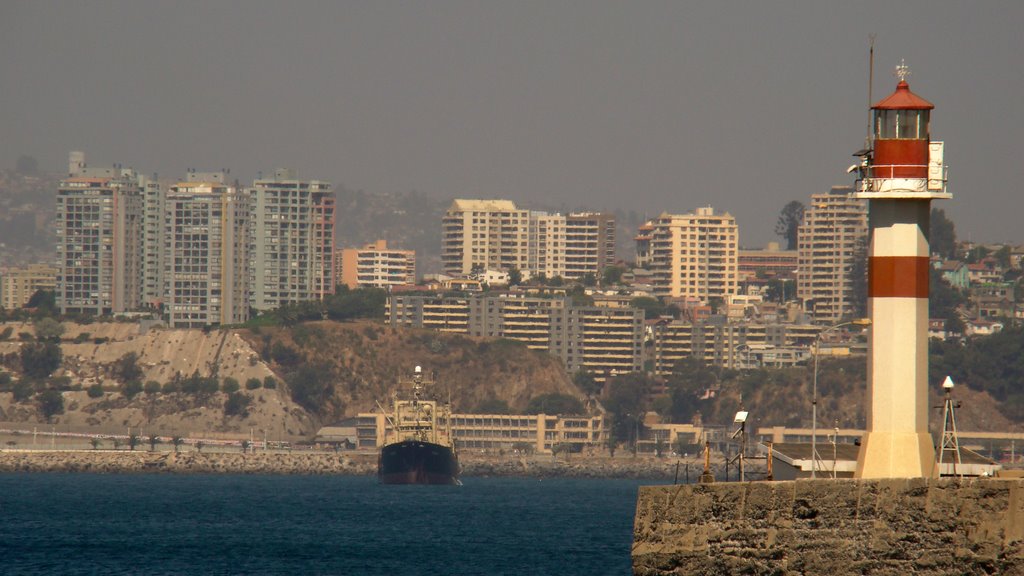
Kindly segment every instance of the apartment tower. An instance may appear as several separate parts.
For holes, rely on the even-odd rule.
[[[855,314],[857,308],[854,271],[859,261],[862,265],[866,255],[867,223],[867,201],[854,197],[852,187],[833,187],[828,194],[812,194],[811,204],[804,213],[804,220],[798,231],[798,270],[797,295],[814,321],[821,323],[836,323]]]
[[[703,207],[690,214],[677,215],[665,213],[645,224],[637,238],[638,264],[642,262],[653,272],[655,293],[659,296],[676,298],[683,297],[696,298],[705,303],[713,299],[724,299],[736,293],[738,285],[738,228],[734,217],[727,213],[716,213],[712,207]]]
[[[252,308],[262,311],[274,309],[286,304],[321,299],[334,292],[333,280],[335,201],[332,186],[328,182],[299,180],[292,170],[276,170],[273,178],[255,180],[252,191],[250,291]]]

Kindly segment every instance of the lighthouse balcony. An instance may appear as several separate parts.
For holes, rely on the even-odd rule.
[[[952,199],[952,194],[947,191],[945,179],[885,177],[873,177],[860,180],[854,196],[860,199],[920,199],[924,200],[941,199]],[[877,166],[874,172],[877,175]]]

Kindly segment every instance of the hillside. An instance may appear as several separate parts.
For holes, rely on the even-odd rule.
[[[286,438],[310,437],[321,425],[376,408],[377,402],[385,403],[396,381],[419,364],[450,391],[456,410],[473,410],[481,401],[497,400],[521,410],[533,396],[555,391],[580,397],[555,358],[530,351],[516,342],[487,341],[425,331],[390,328],[373,322],[342,323],[323,321],[280,327],[217,331],[154,329],[144,330],[132,323],[67,324],[59,346],[64,358],[52,381],[62,382],[65,413],[53,415],[49,424],[73,431],[88,429],[121,432],[128,427],[171,436],[202,433],[248,434],[251,429]],[[15,402],[13,391],[0,392],[0,421],[44,423],[37,396]],[[0,363],[18,381],[21,376],[20,350],[33,330],[32,324],[11,324],[13,338],[0,342]],[[161,390],[142,392],[128,399],[117,366],[128,354],[135,354],[141,382],[158,383]],[[228,406],[229,394],[202,388],[204,378],[222,385],[229,378],[240,383],[241,408],[234,415]],[[246,389],[248,381],[264,382],[269,378],[278,382],[277,388]],[[92,399],[86,389],[97,384],[102,387],[102,396]],[[193,381],[200,382],[192,392],[186,392]],[[308,390],[311,378],[319,388]]]

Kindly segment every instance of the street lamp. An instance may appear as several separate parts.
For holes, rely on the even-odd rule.
[[[814,346],[814,362],[812,384],[812,454],[811,479],[816,478],[816,473],[819,456],[816,447],[817,411],[817,391],[818,359],[820,342],[823,335],[831,331],[845,326],[854,325],[865,327],[871,325],[871,319],[867,318],[862,318],[840,323],[826,328],[818,333],[815,339]]]

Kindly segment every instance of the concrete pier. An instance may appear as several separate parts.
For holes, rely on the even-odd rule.
[[[689,576],[768,575],[846,576],[851,575],[1024,575],[1024,481],[1013,479],[913,479],[820,480],[642,487],[639,493],[632,551],[633,573],[642,576],[684,575]]]

